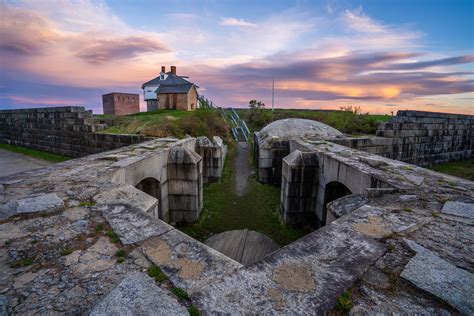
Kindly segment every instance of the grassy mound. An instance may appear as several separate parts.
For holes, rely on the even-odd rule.
[[[274,111],[263,109],[237,109],[238,113],[246,122],[251,130],[258,131],[266,125],[274,121],[287,118],[299,118],[316,120],[331,126],[344,133],[349,134],[375,134],[379,123],[387,121],[392,117],[388,115],[380,115],[360,114],[349,111],[329,111],[307,110],[294,110],[276,109]]]
[[[124,116],[110,116],[108,115],[96,116],[100,119],[105,119],[111,126],[102,132],[111,133],[139,134],[144,136],[161,137],[173,136],[181,138],[187,134],[194,137],[201,136],[220,136],[226,141],[230,141],[229,129],[227,123],[220,113],[215,110],[209,109],[198,109],[194,111],[160,110],[152,112],[145,112]]]

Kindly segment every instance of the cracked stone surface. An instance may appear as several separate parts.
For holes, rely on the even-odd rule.
[[[98,207],[109,224],[117,234],[122,242],[125,244],[132,244],[149,238],[155,236],[159,236],[174,228],[173,227],[144,213],[139,209],[131,205],[111,204]]]
[[[60,210],[64,208],[64,204],[63,200],[58,197],[55,193],[51,193],[34,197],[26,198],[18,200],[14,202],[8,203],[4,206],[0,206],[0,219],[6,219],[10,217],[18,214],[39,212],[52,211]]]
[[[168,293],[158,287],[153,279],[143,273],[135,273],[128,276],[116,287],[98,304],[93,308],[90,314],[91,316],[108,315],[183,315],[188,315],[186,308],[179,304],[177,300]]]
[[[458,268],[446,261],[440,258],[432,252],[419,246],[417,253],[407,264],[400,276],[409,281],[418,287],[441,298],[468,316],[474,314],[474,275],[462,269]]]
[[[442,213],[454,215],[467,218],[474,219],[474,203],[467,203],[452,201],[447,201],[444,205],[441,211]]]

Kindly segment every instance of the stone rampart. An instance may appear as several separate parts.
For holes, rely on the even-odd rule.
[[[398,111],[397,115],[389,121],[379,125],[375,138],[369,137],[338,139],[330,140],[342,145],[371,153],[417,165],[424,166],[472,158],[474,157],[474,116],[468,115],[451,114],[406,110],[408,111]]]
[[[79,157],[114,149],[152,139],[153,138],[144,137],[137,135],[128,135],[96,133],[106,127],[106,125],[97,123],[93,116],[91,111],[86,111],[84,107],[75,107],[38,108],[32,109],[6,110],[0,110],[0,143],[4,143],[31,148],[72,157]]]

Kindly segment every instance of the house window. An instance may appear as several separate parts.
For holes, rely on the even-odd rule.
[[[161,80],[164,80],[164,74],[161,74],[160,78],[161,76]]]

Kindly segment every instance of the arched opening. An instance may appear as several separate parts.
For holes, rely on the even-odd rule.
[[[161,204],[160,206],[161,198],[161,189],[160,182],[154,178],[149,177],[144,179],[138,183],[135,187],[140,190],[152,196],[158,200],[157,214],[156,215],[161,219],[162,219]]]
[[[335,181],[326,184],[325,189],[323,219],[323,224],[326,225],[327,211],[327,204],[331,202],[344,196],[352,194],[352,193],[343,183]]]

